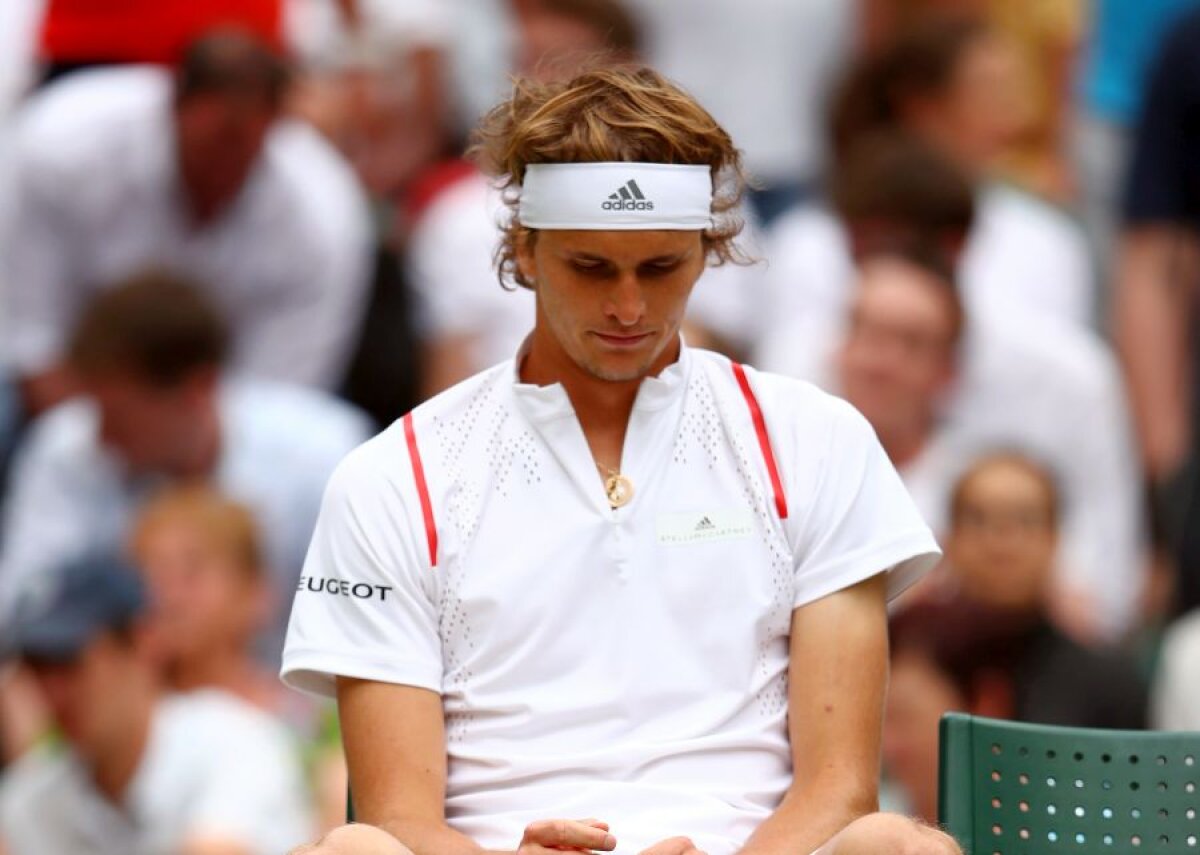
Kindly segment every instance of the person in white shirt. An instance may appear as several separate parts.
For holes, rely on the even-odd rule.
[[[280,723],[235,697],[215,690],[169,695],[162,686],[153,634],[144,623],[145,596],[136,573],[116,559],[91,554],[68,563],[58,574],[61,584],[50,602],[22,613],[9,649],[32,671],[62,738],[31,749],[0,777],[0,844],[17,855],[276,855],[311,835],[312,824],[298,757]]]
[[[341,457],[371,434],[370,425],[357,410],[316,390],[221,374],[228,333],[216,312],[196,288],[161,273],[136,278],[98,296],[79,321],[70,344],[71,363],[80,372],[85,396],[61,404],[32,423],[14,461],[0,560],[0,616],[25,592],[44,590],[54,582],[52,569],[66,558],[94,548],[119,548],[138,505],[159,488],[178,482],[209,481],[253,510],[262,528],[271,583],[270,630],[263,639],[262,653],[271,661],[279,656],[289,599],[295,587],[326,479]]]
[[[165,268],[202,282],[234,332],[233,365],[252,374],[327,388],[341,381],[359,325],[373,257],[373,236],[366,201],[350,168],[313,129],[280,116],[287,76],[280,62],[248,36],[222,31],[194,44],[177,72],[142,65],[77,74],[38,93],[15,118],[8,168],[12,179],[0,208],[7,212],[0,229],[0,313],[7,323],[0,356],[22,383],[26,406],[35,413],[64,398],[72,387],[62,364],[64,339],[89,297],[125,278],[152,267]]]
[[[371,825],[347,826],[306,852],[435,853],[589,851],[675,855],[758,853],[958,852],[951,838],[899,816],[876,814],[881,710],[886,680],[886,601],[929,568],[940,553],[867,424],[852,408],[804,383],[762,373],[682,344],[679,334],[689,295],[705,266],[730,260],[742,185],[739,157],[728,135],[692,98],[649,68],[599,68],[558,84],[523,81],[481,126],[480,153],[492,172],[509,176],[514,208],[501,233],[500,267],[535,294],[535,326],[519,354],[428,401],[346,459],[331,479],[293,608],[282,674],[292,686],[338,698],[357,818]]]
[[[978,454],[999,448],[1019,448],[1051,464],[1062,482],[1065,507],[1054,597],[1056,615],[1067,629],[1085,640],[1118,640],[1134,624],[1143,580],[1142,528],[1132,434],[1119,377],[1112,355],[1070,339],[1062,328],[1029,321],[1018,335],[1002,326],[966,315],[947,265],[940,256],[900,245],[864,256],[852,304],[842,322],[821,332],[819,348],[804,342],[792,360],[782,348],[775,351],[772,367],[788,373],[789,364],[822,387],[843,395],[866,415],[924,515],[938,533],[944,529],[950,491],[961,472]]]
[[[1096,322],[1095,277],[1084,231],[1064,213],[1029,193],[992,181],[994,166],[1012,140],[1012,79],[1007,70],[1004,48],[982,22],[953,19],[931,21],[910,31],[877,55],[861,60],[848,76],[833,106],[834,160],[844,157],[862,137],[890,129],[911,133],[943,153],[969,175],[976,188],[979,210],[961,262],[963,297],[970,313],[1021,320],[1030,316],[1052,318],[1070,327],[1090,327]]]

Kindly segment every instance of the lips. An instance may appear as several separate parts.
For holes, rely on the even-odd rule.
[[[635,334],[614,334],[610,333],[594,332],[593,335],[603,343],[616,348],[629,348],[634,347],[648,340],[654,334],[650,332]]]

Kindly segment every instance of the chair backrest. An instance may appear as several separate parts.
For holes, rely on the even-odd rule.
[[[1058,852],[1086,853],[1200,853],[1200,733],[1101,730],[1020,723],[949,713],[940,721],[939,820],[970,855],[1040,855]]]

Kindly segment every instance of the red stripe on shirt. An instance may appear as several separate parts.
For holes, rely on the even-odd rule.
[[[437,532],[428,488],[414,430],[411,411],[403,417],[404,431],[414,478],[419,497],[426,533],[431,566],[437,567]]]
[[[764,458],[773,490],[776,509],[781,519],[786,519],[788,515],[787,503],[778,469],[763,415],[756,396],[750,385],[743,366],[733,362],[732,369],[750,411],[761,452]]]

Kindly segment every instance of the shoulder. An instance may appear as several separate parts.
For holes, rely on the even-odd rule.
[[[1014,186],[994,181],[985,188],[980,199],[979,213],[984,229],[1016,233],[1040,246],[1054,242],[1069,243],[1077,247],[1085,247],[1081,226],[1067,211],[1042,198]]]
[[[16,116],[15,135],[18,156],[31,165],[63,165],[90,160],[91,156],[123,141],[136,142],[135,137],[146,132],[146,124],[163,115],[169,99],[170,77],[166,71],[149,65],[86,71],[55,83],[31,99]],[[104,173],[92,173],[92,180]]]
[[[19,457],[26,459],[34,459],[47,464],[57,461],[78,465],[85,464],[101,453],[98,441],[99,423],[98,411],[92,403],[82,398],[76,398],[57,405],[37,418],[32,424],[19,450]]]
[[[477,421],[506,404],[506,380],[512,373],[512,362],[508,361],[464,380],[428,400],[347,455],[335,472],[329,488],[332,493],[365,491],[381,498],[386,494],[400,499],[412,491],[414,457],[419,458],[425,470],[434,471],[448,443],[460,445],[469,441],[465,433],[451,426],[464,420]],[[471,436],[483,436],[484,432],[471,432]]]
[[[725,385],[727,390],[735,390],[749,407],[748,393],[740,378],[739,373],[746,378],[746,384],[764,413],[765,418],[791,430],[803,432],[814,431],[823,433],[836,428],[850,428],[867,425],[866,421],[856,409],[845,400],[822,389],[810,381],[734,363],[724,357],[703,351],[695,351],[699,363],[703,364],[709,375]]]
[[[168,695],[161,700],[158,715],[165,734],[169,740],[202,742],[207,745],[214,744],[207,737],[220,734],[226,739],[236,738],[255,740],[268,740],[277,745],[286,744],[290,738],[284,725],[266,712],[231,694],[217,689],[203,689],[190,692]]]
[[[348,230],[366,227],[369,214],[366,197],[351,167],[338,151],[313,128],[296,119],[280,119],[268,137],[265,155],[271,181],[270,185],[290,207],[292,215],[318,233],[342,234]]]
[[[697,360],[713,380],[718,398],[723,399],[725,409],[741,409],[751,419],[745,423],[748,429],[758,430],[752,423],[753,408],[758,407],[762,414],[768,441],[774,453],[781,457],[780,464],[785,474],[793,480],[808,473],[814,477],[825,464],[847,457],[861,459],[878,443],[873,429],[862,414],[845,400],[822,389],[808,381],[735,364],[720,356],[699,351]]]
[[[59,745],[45,744],[29,750],[11,765],[0,778],[0,827],[35,814],[39,806],[54,798],[61,798],[79,778],[78,768],[70,754]]]
[[[231,377],[223,381],[221,392],[222,421],[228,421],[233,437],[268,446],[284,454],[330,451],[343,453],[367,439],[372,431],[371,423],[365,414],[354,406],[319,389],[257,378]],[[304,425],[304,431],[294,430],[295,425]]]

